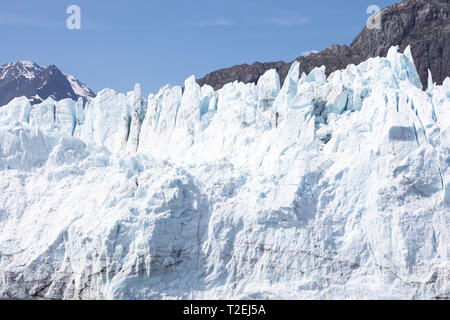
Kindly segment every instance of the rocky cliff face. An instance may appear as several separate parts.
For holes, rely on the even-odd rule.
[[[430,69],[436,82],[440,85],[445,78],[450,75],[450,22],[449,18],[450,4],[449,0],[408,0],[384,9],[381,13],[382,23],[382,30],[364,28],[361,33],[357,36],[350,46],[342,45],[334,45],[318,53],[311,54],[306,57],[301,56],[296,59],[300,64],[300,72],[309,73],[313,68],[325,65],[327,75],[344,68],[350,64],[358,64],[371,57],[380,56],[386,56],[388,49],[394,45],[399,45],[402,51],[410,44],[416,67],[423,85],[427,86],[428,69]],[[281,82],[283,82],[292,63],[279,62],[263,63],[256,62],[251,65],[245,64],[215,71],[198,80],[199,85],[208,84],[219,90],[227,83],[237,80],[247,83],[256,82],[265,71],[275,68],[279,73]]]
[[[417,69],[422,82],[426,87],[427,83],[428,69],[430,69],[436,82],[440,84],[446,77],[450,75],[450,23],[449,15],[450,7],[450,1],[446,0],[408,0],[388,8],[382,11],[382,30],[370,30],[366,28],[356,37],[350,47],[352,50],[364,60],[369,57],[380,56],[385,56],[389,48],[393,45],[399,45],[401,51],[410,44]]]

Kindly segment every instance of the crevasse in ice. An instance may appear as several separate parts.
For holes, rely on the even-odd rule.
[[[25,98],[17,98],[0,110],[0,298],[124,299],[219,298],[335,299],[362,298],[444,298],[450,296],[449,276],[450,272],[450,78],[440,86],[433,84],[431,73],[427,91],[423,91],[409,48],[402,54],[393,46],[385,58],[372,58],[357,66],[351,65],[326,77],[324,66],[300,76],[298,63],[293,64],[282,88],[276,71],[267,71],[256,84],[230,83],[217,92],[208,86],[200,87],[193,77],[186,80],[185,88],[166,86],[144,99],[139,85],[125,95],[106,88],[84,107],[82,101],[48,99],[32,108]]]

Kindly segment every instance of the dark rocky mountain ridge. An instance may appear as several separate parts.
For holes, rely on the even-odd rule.
[[[428,68],[432,72],[433,80],[440,85],[446,77],[450,76],[450,21],[449,17],[450,5],[450,0],[404,0],[402,2],[386,8],[380,12],[382,23],[382,30],[370,29],[365,27],[349,46],[336,44],[318,53],[313,53],[305,57],[301,56],[296,59],[300,64],[300,72],[309,73],[313,68],[325,65],[327,75],[337,70],[345,68],[348,64],[358,64],[371,57],[380,56],[386,56],[388,49],[397,44],[402,52],[410,44],[417,69],[425,88],[427,84]],[[217,89],[221,88],[227,83],[237,80],[247,83],[256,82],[263,73],[274,68],[279,72],[281,82],[283,82],[292,63],[280,62],[244,64],[215,71],[196,81],[201,85],[208,84]]]

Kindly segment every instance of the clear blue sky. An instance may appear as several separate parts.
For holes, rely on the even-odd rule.
[[[283,60],[289,62],[306,51],[323,49],[334,43],[349,44],[364,26],[368,17],[366,10],[369,5],[376,5],[383,8],[401,0],[347,0],[343,1],[323,0],[174,0],[39,0],[18,0],[10,1],[0,0],[0,64],[21,60],[30,60],[42,65],[55,64],[65,73],[74,75],[96,92],[104,88],[111,88],[122,93],[132,89],[135,82],[140,82],[145,93],[154,92],[167,83],[181,85],[187,77],[193,74],[198,78],[214,70],[236,64]],[[67,7],[74,4],[81,8],[81,30],[66,29]]]

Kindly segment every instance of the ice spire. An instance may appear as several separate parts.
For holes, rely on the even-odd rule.
[[[264,75],[259,78],[257,85],[257,89],[259,102],[258,107],[263,111],[264,111],[272,107],[275,100],[280,90],[280,83],[279,76],[275,69],[272,69],[265,72]]]
[[[296,96],[299,78],[299,69],[300,63],[296,60],[291,66],[283,86],[276,99],[274,105],[275,110],[279,112],[286,112],[290,105],[292,100]]]
[[[145,101],[141,94],[141,87],[139,83],[136,83],[133,91],[132,98],[132,104],[129,116],[129,129],[127,143],[127,150],[129,153],[133,153],[137,151],[138,146],[139,142],[139,136],[143,120],[144,120],[146,110],[146,106]]]
[[[428,70],[428,75],[427,90],[428,92],[432,91],[432,90],[434,87],[433,79],[432,78],[432,74],[429,68]]]

